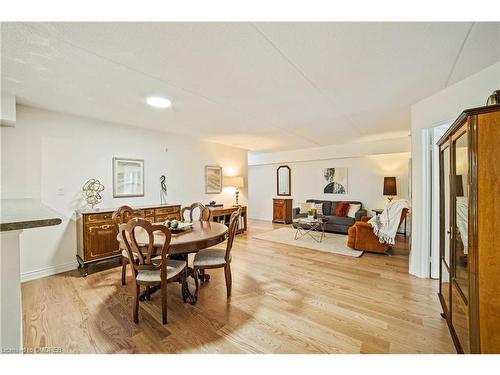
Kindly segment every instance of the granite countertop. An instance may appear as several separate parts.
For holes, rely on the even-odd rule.
[[[118,205],[117,207],[109,208],[99,208],[99,207],[92,209],[78,209],[77,208],[76,213],[81,215],[82,214],[104,213],[112,212],[116,211],[119,207]],[[133,205],[132,208],[135,209],[148,209],[153,208],[164,207],[181,206],[178,204],[173,204],[168,203],[164,204],[153,204],[138,206]]]
[[[62,220],[57,213],[53,211],[36,200],[32,199],[2,199],[0,202],[0,232],[7,231],[41,227],[57,225],[61,224]]]

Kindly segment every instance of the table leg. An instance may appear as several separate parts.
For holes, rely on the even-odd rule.
[[[195,296],[191,292],[188,287],[187,278],[183,283],[180,279],[178,283],[182,283],[181,290],[183,301],[187,302],[193,305],[196,304],[197,300]],[[194,275],[194,271],[191,267],[187,267],[187,277],[194,277],[198,276],[202,282],[208,281],[210,277],[208,274],[203,273],[203,275]],[[153,294],[161,288],[159,285],[150,287],[149,291],[149,295]],[[178,259],[187,261],[187,254],[185,255],[177,255],[171,259]],[[144,302],[147,298],[147,293],[146,291],[140,294],[139,300]]]

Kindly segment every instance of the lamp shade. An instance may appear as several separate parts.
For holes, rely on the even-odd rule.
[[[389,196],[393,196],[397,195],[396,181],[396,177],[384,177],[383,195]]]
[[[244,182],[244,178],[241,176],[224,176],[223,178],[223,182],[224,186],[239,188],[241,188],[245,186]]]

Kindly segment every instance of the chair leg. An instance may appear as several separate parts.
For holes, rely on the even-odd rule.
[[[186,303],[187,299],[188,290],[187,279],[187,267],[183,273],[182,272],[181,279],[181,293],[183,301],[183,303]]]
[[[163,282],[162,280],[161,289],[161,293],[162,313],[162,324],[167,324],[167,282],[165,281]]]
[[[199,285],[198,270],[197,268],[193,268],[193,273],[195,284],[195,291],[194,296],[197,301],[198,295]]]
[[[138,323],[138,318],[139,302],[140,286],[135,283],[134,282],[135,286],[134,298],[133,315],[133,319],[135,323]]]
[[[122,265],[122,269],[121,280],[122,286],[126,285],[126,272],[127,264],[129,263],[127,258],[126,260],[126,258],[122,256],[121,261]]]
[[[228,262],[224,268],[225,273],[225,277],[227,293],[227,298],[230,298],[231,296],[232,282],[232,278],[230,264]]]
[[[150,286],[148,286],[150,285],[146,286],[146,300],[149,301],[151,300]]]

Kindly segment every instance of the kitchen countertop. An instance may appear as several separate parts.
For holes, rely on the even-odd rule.
[[[61,224],[62,220],[57,213],[45,206],[39,201],[32,199],[2,199],[0,202],[0,232],[7,231],[18,230],[41,227],[57,225]]]

